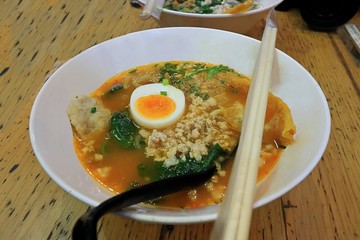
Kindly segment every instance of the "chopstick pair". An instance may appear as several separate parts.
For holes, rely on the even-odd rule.
[[[277,26],[275,18],[275,12],[273,8],[268,16],[260,47],[247,98],[239,145],[236,154],[227,190],[211,235],[211,240],[239,240],[248,239],[249,232],[257,179],[258,166],[260,154],[267,102],[271,76],[277,31]]]

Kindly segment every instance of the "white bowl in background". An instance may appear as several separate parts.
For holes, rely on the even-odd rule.
[[[251,76],[260,43],[256,40],[236,33],[206,28],[179,27],[175,28],[162,28],[132,33],[112,39],[92,47],[69,60],[54,72],[41,89],[34,103],[30,118],[30,136],[33,149],[40,164],[52,179],[66,191],[78,199],[94,207],[112,196],[110,192],[98,184],[85,170],[81,165],[74,150],[72,130],[65,110],[70,100],[74,95],[83,94],[88,94],[96,89],[111,76],[123,71],[137,66],[155,62],[178,60],[188,60],[227,65],[246,75]],[[319,161],[327,145],[330,132],[330,114],[326,99],[321,89],[309,72],[293,59],[281,51],[276,50],[272,92],[283,99],[291,109],[294,121],[297,127],[294,143],[286,148],[275,170],[258,187],[253,207],[259,207],[281,196],[296,186],[309,174]],[[211,221],[217,217],[217,206],[183,210],[165,210],[158,208],[147,208],[143,206],[137,205],[125,210],[120,214],[138,220],[162,223],[191,223]]]
[[[261,20],[265,18],[270,9],[274,8],[280,4],[284,0],[259,0],[259,7],[248,11],[237,14],[202,14],[188,13],[176,11],[165,9],[161,12],[160,19],[155,18],[161,27],[177,27],[181,26],[183,27],[187,26],[192,27],[202,27],[218,29],[230,31],[238,33],[245,34]],[[139,0],[140,3],[145,4],[147,0]]]

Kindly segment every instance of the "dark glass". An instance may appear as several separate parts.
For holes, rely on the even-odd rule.
[[[332,31],[349,21],[356,13],[360,7],[360,0],[336,0],[338,1],[331,0],[285,0],[275,9],[281,11],[287,11],[293,8],[300,8],[300,13],[305,22],[308,24],[309,28],[319,31]]]

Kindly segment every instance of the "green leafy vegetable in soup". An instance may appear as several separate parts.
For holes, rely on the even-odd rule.
[[[137,135],[139,130],[138,128],[129,117],[129,114],[126,112],[114,112],[110,120],[110,130],[111,136],[112,136],[118,141],[121,146],[122,147],[126,149],[135,147],[135,139]]]
[[[204,157],[199,161],[192,159],[186,159],[186,161],[180,161],[177,165],[169,167],[165,167],[163,164],[159,165],[159,178],[162,179],[189,173],[193,173],[200,172],[204,171],[212,167],[219,158],[224,152],[220,146],[219,144],[215,144],[210,150],[207,156]]]

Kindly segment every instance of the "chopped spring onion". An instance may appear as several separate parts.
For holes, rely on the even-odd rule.
[[[167,79],[163,79],[162,81],[163,85],[167,86],[168,84],[169,86],[169,80]]]

